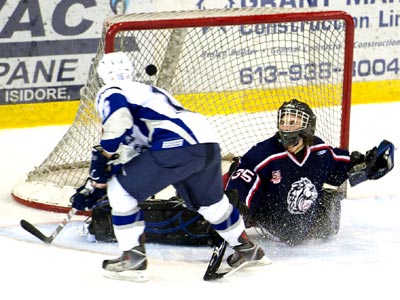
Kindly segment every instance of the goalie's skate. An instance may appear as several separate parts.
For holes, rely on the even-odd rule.
[[[147,281],[149,277],[146,270],[147,268],[147,260],[145,251],[143,246],[137,246],[128,251],[124,251],[122,255],[118,258],[110,260],[104,260],[103,262],[104,276],[108,278],[140,282]]]

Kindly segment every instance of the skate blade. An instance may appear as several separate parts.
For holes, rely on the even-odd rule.
[[[227,277],[232,275],[238,271],[244,268],[256,267],[269,265],[270,264],[272,263],[272,260],[265,256],[262,259],[254,261],[246,261],[238,266],[237,267],[233,267],[229,270],[226,270],[225,273],[227,273],[223,276]]]
[[[260,259],[261,260],[249,261],[245,261],[239,265],[235,267],[229,267],[229,269],[238,269],[252,267],[259,266],[263,266],[268,265],[272,263],[272,260],[269,258],[265,256]]]
[[[269,258],[265,256],[261,259],[256,261],[252,261],[247,263],[246,267],[261,266],[263,266],[268,265],[272,263],[272,260]]]
[[[103,275],[107,278],[119,280],[129,281],[138,282],[145,282],[149,280],[149,276],[146,270],[129,270],[118,272],[113,271],[103,270]]]

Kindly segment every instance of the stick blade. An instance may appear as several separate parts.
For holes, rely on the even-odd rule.
[[[27,221],[23,219],[20,222],[21,227],[31,234],[36,237],[42,241],[47,244],[50,244],[51,240],[47,237],[33,225]]]
[[[217,272],[206,272],[203,277],[203,280],[206,281],[211,281],[223,278],[224,276],[228,274],[228,272],[219,273]]]
[[[217,272],[220,266],[223,259],[224,254],[227,247],[227,243],[225,240],[221,239],[216,243],[211,258],[206,271],[203,277],[203,280],[208,281],[214,280],[222,278],[225,274],[226,273],[219,273]]]

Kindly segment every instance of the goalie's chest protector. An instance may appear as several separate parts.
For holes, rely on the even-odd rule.
[[[248,155],[253,156],[252,161],[257,162],[254,167],[254,171],[258,174],[259,182],[254,183],[253,190],[268,196],[260,198],[268,199],[269,205],[276,207],[282,205],[282,209],[287,209],[287,200],[290,195],[294,193],[317,193],[323,189],[324,183],[334,184],[340,185],[346,178],[346,172],[349,159],[348,155],[339,155],[335,153],[333,149],[318,139],[316,145],[308,147],[305,151],[304,156],[300,161],[294,155],[283,149],[278,140],[274,137],[254,147]],[[250,203],[256,206],[265,206],[265,200],[255,197],[255,202],[260,200],[264,203]],[[247,199],[251,202],[252,199]]]
[[[283,196],[287,194],[293,183],[306,179],[314,185],[318,189],[322,189],[324,182],[326,182],[329,175],[331,158],[327,148],[318,150],[309,148],[305,150],[305,155],[301,161],[298,161],[293,155],[286,151],[280,152],[270,156],[255,167],[255,170],[259,175],[264,184],[267,184],[267,192],[274,195],[277,194]]]

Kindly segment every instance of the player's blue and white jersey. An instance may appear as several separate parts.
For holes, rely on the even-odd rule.
[[[238,190],[240,199],[245,202],[250,209],[252,214],[259,219],[268,216],[271,227],[276,227],[276,232],[283,232],[287,230],[287,235],[293,234],[292,230],[307,230],[313,222],[313,217],[320,200],[319,196],[325,184],[340,186],[348,177],[347,173],[350,167],[350,156],[347,150],[333,148],[326,144],[319,138],[315,137],[314,145],[305,148],[303,160],[299,161],[290,153],[284,149],[276,135],[255,145],[242,157],[237,169],[231,176],[226,187],[227,190]]]
[[[171,95],[163,89],[136,82],[121,81],[111,85],[107,85],[101,88],[97,95],[95,104],[102,121],[102,135],[100,144],[108,153],[115,153],[121,145],[129,145],[139,152],[143,149],[162,150],[187,146],[202,143],[217,143],[218,139],[204,116],[187,110]]]

